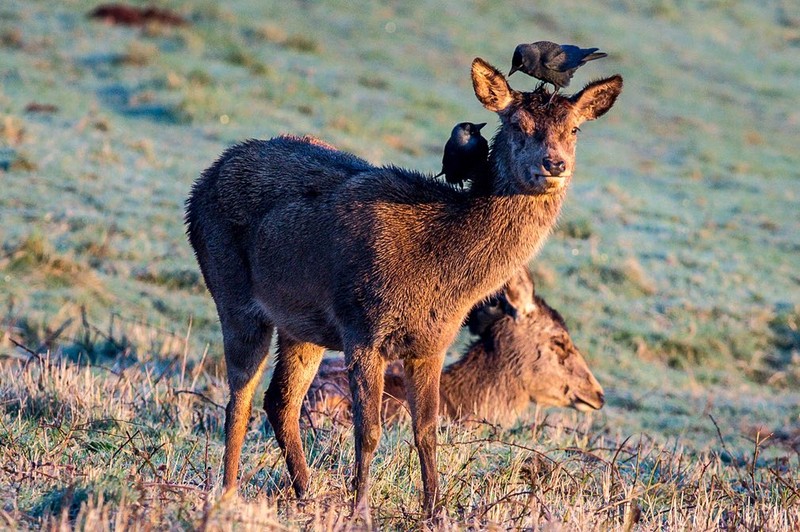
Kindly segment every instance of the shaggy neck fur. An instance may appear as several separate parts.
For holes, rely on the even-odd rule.
[[[485,280],[478,283],[476,299],[483,297],[496,290],[523,264],[529,261],[539,250],[551,231],[559,215],[566,192],[566,187],[549,194],[526,194],[514,192],[512,184],[514,180],[505,161],[511,155],[504,152],[507,147],[498,153],[496,146],[505,144],[500,133],[492,140],[492,150],[490,158],[492,193],[488,195],[477,195],[472,197],[464,212],[455,212],[446,221],[439,237],[444,248],[439,250],[445,256],[462,256],[460,260],[449,263],[458,271],[441,272],[442,278],[456,281],[454,291],[463,292],[470,280]],[[475,303],[474,299],[468,302],[470,306]],[[445,267],[444,261],[439,265]]]

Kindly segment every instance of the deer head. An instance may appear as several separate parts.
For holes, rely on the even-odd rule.
[[[493,140],[490,158],[496,178],[496,193],[544,195],[564,190],[568,186],[574,169],[577,135],[583,122],[600,117],[612,107],[622,89],[622,77],[617,75],[590,83],[573,96],[554,95],[551,100],[551,94],[541,86],[532,92],[520,92],[511,88],[501,72],[480,58],[476,58],[472,64],[472,78],[475,94],[485,108],[498,114],[500,126]]]
[[[531,401],[546,406],[571,407],[581,411],[599,410],[605,402],[603,389],[592,373],[583,355],[574,344],[562,316],[541,298],[534,295],[533,301],[520,316],[514,326],[507,326],[496,329],[495,349],[499,352],[514,352],[523,363],[520,381],[524,382]]]

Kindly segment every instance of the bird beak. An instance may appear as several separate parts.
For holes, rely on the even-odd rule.
[[[519,70],[519,66],[512,66],[512,67],[509,72],[507,76],[511,76],[512,74],[518,70]]]
[[[487,123],[481,123],[479,124],[475,124],[474,127],[475,131],[479,132],[486,124]]]

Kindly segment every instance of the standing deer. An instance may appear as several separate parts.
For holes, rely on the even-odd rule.
[[[480,304],[471,311],[469,322],[482,324],[480,339],[474,342],[459,360],[444,368],[440,380],[440,413],[451,419],[481,419],[509,426],[533,402],[543,406],[571,407],[583,411],[601,409],[604,403],[603,389],[592,374],[581,353],[575,346],[560,314],[534,293],[534,282],[527,269],[523,266],[509,281],[498,296],[505,304],[489,301]],[[323,360],[306,396],[307,405],[311,412],[321,412],[336,418],[347,418],[353,402],[348,387],[347,367],[340,358]],[[389,364],[384,376],[383,415],[384,422],[392,422],[405,412],[406,393],[401,359]]]
[[[478,100],[501,118],[490,156],[492,194],[472,196],[417,172],[394,167],[378,167],[313,139],[284,136],[265,141],[250,140],[230,148],[196,180],[187,202],[187,232],[221,321],[230,394],[225,423],[224,491],[235,494],[240,456],[255,389],[264,370],[273,327],[278,333],[277,363],[266,396],[267,415],[285,458],[297,497],[304,497],[310,478],[299,432],[300,405],[326,348],[345,352],[353,401],[355,450],[354,511],[368,518],[368,471],[381,435],[380,411],[386,362],[402,358],[415,443],[421,466],[424,511],[430,516],[438,507],[439,492],[436,459],[439,380],[445,353],[473,304],[495,291],[538,251],[557,219],[573,172],[578,125],[607,113],[623,88],[620,75],[594,82],[570,98],[558,94],[548,106],[548,91],[520,92],[511,89],[502,73],[479,57],[472,63],[472,83]]]

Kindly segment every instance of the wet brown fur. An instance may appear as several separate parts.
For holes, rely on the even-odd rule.
[[[503,287],[503,295],[516,310],[516,319],[507,313],[495,320],[459,360],[443,369],[440,385],[440,414],[456,420],[470,419],[483,420],[507,426],[513,423],[533,402],[543,406],[573,407],[582,410],[600,409],[604,403],[603,389],[591,373],[584,358],[573,342],[561,315],[533,292],[533,281],[525,267]],[[339,357],[323,361],[306,397],[307,410],[315,417],[319,414],[339,420],[349,420],[351,404],[346,365]],[[385,423],[393,422],[407,412],[402,359],[389,364],[384,375],[383,418]],[[472,313],[481,313],[490,302],[476,306]]]
[[[266,141],[250,140],[228,149],[195,183],[187,203],[188,236],[220,316],[231,397],[227,407],[224,486],[226,493],[235,492],[241,450],[256,385],[263,372],[273,328],[279,333],[277,363],[264,403],[298,496],[304,496],[310,478],[299,434],[300,405],[326,348],[344,351],[353,399],[355,443],[355,510],[368,517],[367,490],[369,467],[381,434],[380,413],[384,370],[388,360],[404,359],[406,389],[422,474],[425,511],[430,515],[437,505],[439,489],[435,459],[439,380],[445,352],[473,304],[495,291],[538,251],[558,216],[574,163],[574,126],[602,115],[612,106],[623,85],[619,76],[596,82],[570,98],[557,95],[550,105],[548,92],[520,93],[510,88],[501,72],[479,58],[472,65],[473,86],[481,103],[500,116],[501,125],[491,145],[492,195],[475,197],[419,173],[395,167],[376,167],[359,158],[305,138],[279,137]],[[544,176],[543,157],[558,157],[567,162],[563,178]]]

